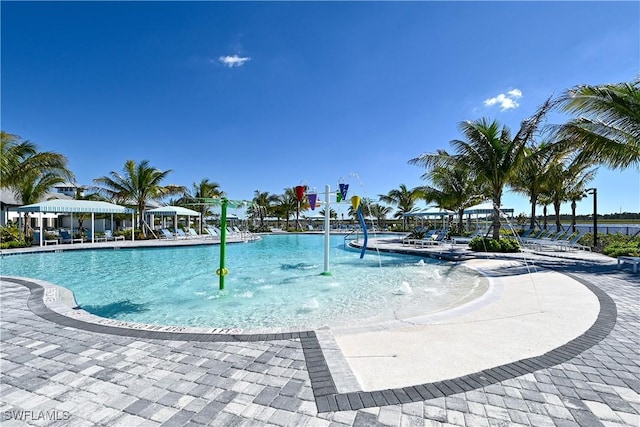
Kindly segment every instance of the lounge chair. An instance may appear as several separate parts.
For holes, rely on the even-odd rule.
[[[219,237],[218,233],[211,227],[204,227],[203,229],[209,236],[214,237]]]
[[[70,243],[72,244],[77,242],[78,243],[82,243],[84,239],[80,238],[76,238],[71,235],[68,230],[61,230],[60,233],[60,242],[63,243]]]
[[[425,239],[429,239],[439,230],[435,229],[429,230],[427,226],[423,228],[416,228],[415,233],[420,233],[424,232],[426,234],[421,238],[412,237],[413,233],[406,236],[402,239],[402,245],[413,245],[417,241]]]
[[[560,242],[556,242],[556,246],[557,246],[562,250],[569,250],[573,249],[590,251],[593,249],[589,246],[582,245],[577,242],[586,234],[583,232],[577,232],[571,239]]]
[[[178,228],[175,230],[176,236],[176,238],[181,239],[186,239],[190,236],[187,236],[185,232],[182,229]]]
[[[451,237],[450,239],[452,243],[452,244],[465,243],[469,243],[473,238],[477,237],[484,236],[488,233],[488,229],[477,229],[475,232],[468,236],[463,236]]]
[[[192,228],[188,228],[187,230],[188,234],[187,235],[192,238],[195,238],[204,237],[200,235],[196,232],[196,230]]]
[[[542,229],[537,232],[531,233],[530,237],[522,238],[521,237],[522,243],[524,246],[531,245],[535,245],[535,243],[539,241],[545,237],[549,236],[552,232],[550,229]]]
[[[111,241],[125,240],[125,237],[123,236],[114,236],[111,229],[106,229],[104,232],[104,233],[106,240]]]
[[[564,238],[559,239],[555,240],[549,240],[547,241],[541,240],[535,243],[534,247],[536,250],[551,249],[556,249],[562,251],[574,249],[579,249],[591,251],[591,247],[578,244],[577,242],[584,236],[585,232],[575,232],[577,233],[572,233]]]
[[[162,228],[160,231],[159,237],[162,239],[167,239],[171,240],[176,239],[176,237],[172,232],[167,229]]]
[[[440,230],[432,235],[430,239],[421,239],[416,241],[414,245],[417,249],[418,245],[424,247],[425,245],[429,246],[434,245],[438,245],[443,244],[448,234],[449,230],[446,228],[441,230]]]
[[[541,245],[547,245],[552,242],[559,241],[568,234],[566,230],[562,230],[559,232],[549,231],[546,233],[541,233],[537,236],[526,239],[523,240],[523,245],[536,248]]]

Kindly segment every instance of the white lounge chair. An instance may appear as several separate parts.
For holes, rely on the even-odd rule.
[[[448,234],[449,229],[442,229],[432,235],[430,239],[422,239],[415,242],[416,249],[419,245],[423,247],[426,245],[429,246],[434,245],[438,245],[443,244]]]
[[[105,236],[108,241],[112,241],[125,240],[125,237],[120,235],[121,236],[114,236],[111,229],[106,229],[104,232]]]
[[[160,231],[159,237],[162,239],[167,239],[172,240],[176,239],[176,236],[167,229],[162,228]]]

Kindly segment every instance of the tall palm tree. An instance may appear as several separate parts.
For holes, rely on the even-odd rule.
[[[559,140],[564,144],[579,151],[582,157],[579,161],[585,160],[602,164],[615,169],[621,169],[629,167],[640,168],[640,77],[629,83],[606,84],[594,86],[582,85],[569,89],[556,100],[556,104],[566,112],[579,114],[578,117],[557,128]]]
[[[464,210],[469,207],[481,202],[484,198],[482,184],[472,177],[473,175],[467,165],[443,150],[439,150],[436,155],[446,157],[445,161],[433,160],[434,163],[441,163],[442,165],[431,167],[426,173],[422,175],[422,179],[428,180],[432,184],[422,187],[422,198],[428,203],[435,203],[441,208],[456,212],[458,219],[458,231],[462,233],[463,227]],[[424,156],[409,161],[410,164],[417,164],[424,165],[429,163]]]
[[[274,194],[270,194],[269,192],[262,192],[259,190],[255,190],[253,200],[253,204],[256,208],[257,212],[260,222],[260,227],[264,227],[264,219],[266,215],[270,213],[273,204],[275,204],[278,200],[278,196]]]
[[[415,202],[421,197],[421,188],[416,188],[410,189],[404,184],[400,184],[399,188],[390,190],[386,195],[382,194],[377,196],[381,202],[397,206],[397,210],[394,214],[394,218],[404,218],[404,214],[410,212],[415,206]],[[405,228],[403,221],[403,232]]]
[[[277,217],[278,221],[278,228],[280,225],[280,219],[285,219],[285,228],[289,229],[289,221],[294,212],[296,212],[298,208],[298,203],[295,194],[294,190],[291,188],[285,188],[284,194],[278,195],[275,204],[272,208],[272,213]]]
[[[378,203],[371,203],[368,208],[369,208],[370,214],[376,218],[376,221],[380,227],[386,227],[386,219],[388,215],[392,212],[392,208],[388,206],[382,205]]]
[[[123,204],[130,204],[136,206],[138,211],[138,226],[146,237],[146,232],[143,212],[147,203],[153,200],[159,200],[166,196],[184,193],[186,189],[182,186],[174,185],[160,185],[173,170],[168,170],[162,171],[154,167],[150,166],[148,160],[144,160],[137,164],[134,160],[126,160],[122,173],[111,171],[108,176],[104,176],[94,179],[95,184],[102,186],[100,191],[107,195],[110,199]]]
[[[509,127],[501,126],[496,120],[490,122],[486,117],[475,121],[465,121],[460,123],[459,127],[466,140],[454,140],[450,142],[457,154],[450,156],[439,156],[431,154],[424,154],[413,160],[418,164],[422,164],[428,168],[441,167],[449,167],[456,162],[466,164],[471,174],[470,177],[483,185],[486,190],[485,195],[493,202],[493,239],[500,239],[500,207],[504,189],[514,178],[516,172],[522,163],[525,149],[531,142],[542,120],[551,107],[551,103],[548,99],[532,117],[524,120],[517,134],[512,139]]]
[[[64,155],[49,151],[39,151],[37,145],[32,142],[23,140],[20,136],[0,131],[0,188],[5,188],[9,189],[13,188],[27,175],[32,173],[46,175],[51,174],[59,176],[63,178],[67,181],[74,181],[73,173],[68,168],[68,160]],[[28,179],[35,179],[31,175]]]
[[[203,178],[200,182],[193,182],[191,190],[187,190],[179,202],[200,213],[201,222],[200,223],[200,232],[202,235],[202,227],[205,217],[212,215],[211,206],[203,203],[201,199],[213,199],[221,197],[225,194],[220,188],[220,184],[216,182],[211,181],[207,178]]]
[[[308,200],[305,196],[301,201],[298,202],[295,190],[295,187],[288,187],[290,188],[285,188],[285,192],[283,196],[286,204],[293,206],[295,211],[296,225],[296,229],[302,229],[302,227],[299,220],[300,216],[300,212],[306,211],[310,209],[310,205]],[[287,227],[288,225],[288,217],[287,219]]]
[[[594,178],[596,171],[595,169],[588,170],[590,163],[584,163],[584,157],[578,155],[573,159],[565,158],[564,161],[554,162],[546,176],[548,181],[548,187],[545,193],[551,202],[554,208],[554,216],[556,227],[556,233],[561,231],[560,211],[561,204],[584,195],[586,184]]]
[[[550,169],[555,162],[559,161],[558,157],[554,155],[553,146],[548,143],[544,142],[537,146],[526,147],[524,151],[524,157],[522,165],[517,171],[511,183],[511,188],[516,192],[528,196],[531,207],[530,223],[529,228],[534,230],[536,221],[536,208],[540,195],[547,191],[549,182],[548,175]]]

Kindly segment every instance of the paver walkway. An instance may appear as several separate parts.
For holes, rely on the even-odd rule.
[[[2,314],[0,365],[0,414],[3,426],[47,425],[74,426],[112,425],[118,426],[247,425],[309,426],[342,425],[438,426],[443,425],[466,426],[601,426],[640,426],[640,314],[638,310],[640,280],[632,272],[580,260],[540,257],[538,264],[558,270],[596,286],[611,298],[617,311],[613,330],[603,330],[603,339],[583,352],[559,364],[476,388],[453,390],[434,389],[428,399],[422,400],[398,392],[384,393],[375,406],[354,410],[329,410],[317,407],[318,373],[323,357],[312,336],[296,335],[288,339],[242,342],[231,340],[220,342],[170,340],[125,336],[94,332],[61,325],[42,318],[36,295],[18,283],[1,281]],[[357,402],[346,402],[345,407],[360,407]]]

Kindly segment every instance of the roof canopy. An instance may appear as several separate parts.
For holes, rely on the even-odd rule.
[[[485,203],[479,204],[468,208],[464,210],[464,214],[493,214],[494,210],[493,209],[493,205],[490,201]],[[508,213],[513,214],[515,209],[511,208],[507,208],[501,207],[500,210],[503,213]]]
[[[403,214],[403,216],[407,217],[411,216],[416,217],[420,217],[439,218],[450,215],[451,215],[455,212],[444,209],[437,207],[433,207],[422,208],[424,209],[415,208],[411,211],[407,213]]]
[[[34,204],[22,206],[17,209],[20,212],[32,212],[55,213],[104,213],[108,214],[133,213],[133,209],[118,205],[102,201],[76,200],[72,200],[54,199]]]
[[[178,215],[187,216],[199,216],[200,213],[183,207],[177,206],[165,206],[153,209],[147,210],[146,209],[146,213],[155,215],[168,216],[174,216]]]

